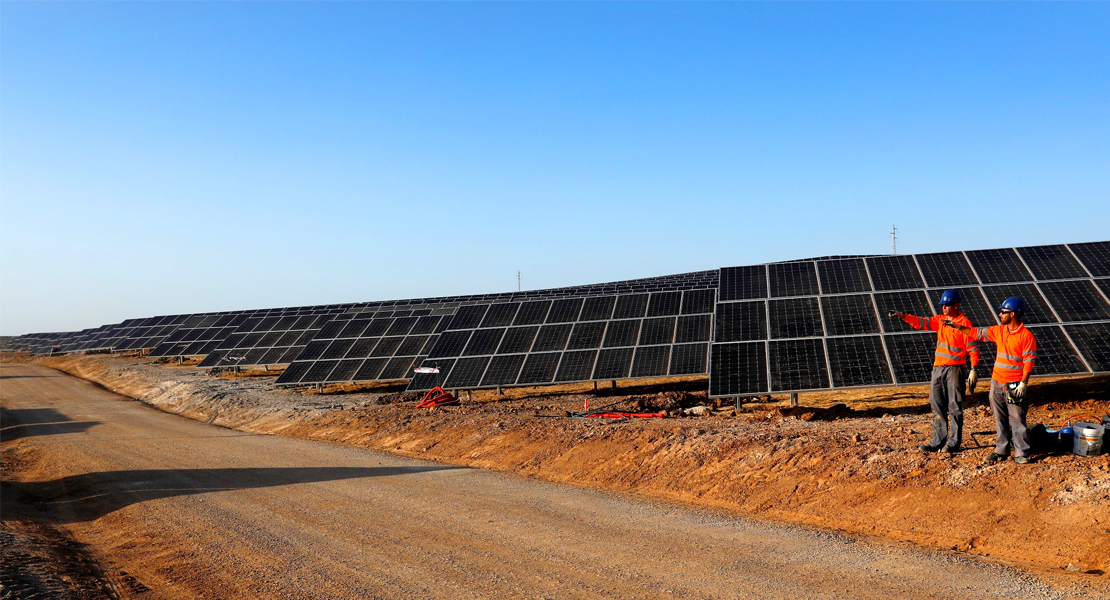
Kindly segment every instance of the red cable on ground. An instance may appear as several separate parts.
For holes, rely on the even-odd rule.
[[[457,405],[460,403],[459,399],[437,386],[428,392],[423,399],[417,406],[417,408],[426,408],[451,405]]]
[[[639,413],[617,412],[601,412],[585,415],[586,418],[662,418],[666,417],[666,414],[662,412],[654,413]]]

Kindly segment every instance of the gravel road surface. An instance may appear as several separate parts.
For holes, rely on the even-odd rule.
[[[311,441],[241,433],[166,414],[59,372],[36,365],[2,365],[0,399],[15,425],[4,428],[4,447],[25,457],[28,467],[5,477],[6,485],[35,503],[91,550],[128,596],[144,598],[554,598],[1049,598],[1063,595],[1023,571],[945,554],[754,521],[567,486],[547,484],[497,472],[455,467]]]

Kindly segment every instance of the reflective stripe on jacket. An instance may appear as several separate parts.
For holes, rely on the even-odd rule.
[[[1021,323],[1015,331],[1011,331],[1007,325],[998,325],[977,330],[976,340],[989,341],[997,343],[997,354],[992,374],[992,379],[1002,384],[1023,380],[1025,376],[1033,370],[1037,355],[1037,344],[1034,335]]]
[[[974,338],[966,336],[955,329],[942,326],[944,320],[950,319],[957,324],[974,329],[970,321],[964,314],[961,313],[953,317],[938,315],[930,317],[920,317],[913,315],[904,315],[903,320],[915,328],[937,332],[937,344],[934,360],[934,366],[954,366],[965,365],[969,356],[972,368],[978,365],[980,358],[978,343]]]

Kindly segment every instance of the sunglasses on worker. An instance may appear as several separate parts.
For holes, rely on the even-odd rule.
[[[1015,312],[1014,311],[1007,309],[1002,309],[998,311],[1000,315],[1012,314]]]

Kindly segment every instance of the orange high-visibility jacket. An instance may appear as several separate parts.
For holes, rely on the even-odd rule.
[[[978,365],[980,358],[977,341],[973,338],[965,335],[953,328],[943,327],[942,322],[949,319],[959,325],[974,329],[970,321],[964,314],[960,313],[954,317],[948,317],[941,315],[929,317],[920,317],[908,314],[903,317],[904,321],[917,329],[937,331],[937,344],[934,361],[934,367],[941,366],[964,366],[969,356],[972,369]]]
[[[1037,345],[1035,336],[1021,323],[1015,331],[1011,331],[1008,325],[999,325],[978,329],[976,339],[980,341],[991,341],[997,344],[997,354],[992,374],[992,379],[1003,384],[1011,382],[1021,381],[1027,373],[1031,373],[1033,369],[1037,355]]]

